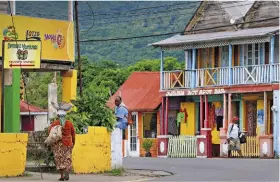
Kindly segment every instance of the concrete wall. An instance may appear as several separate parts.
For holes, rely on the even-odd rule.
[[[34,126],[34,130],[37,131],[41,131],[45,129],[47,127],[48,127],[47,115],[36,115],[35,117]]]
[[[11,176],[17,176],[23,174],[25,170],[26,158],[28,136],[28,134],[16,134],[4,133],[0,133],[0,177]]]
[[[111,137],[109,133],[106,128],[102,127],[88,127],[88,134],[76,134],[76,143],[74,148],[72,157],[73,161],[73,168],[75,173],[97,173],[107,171],[111,169]]]

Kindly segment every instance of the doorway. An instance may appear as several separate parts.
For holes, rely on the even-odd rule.
[[[128,126],[128,145],[129,149],[128,152],[128,156],[133,157],[139,157],[139,151],[140,153],[139,147],[140,145],[138,137],[138,114],[137,112],[133,112],[132,114],[132,118],[133,124]]]
[[[257,101],[246,101],[246,129],[248,133],[248,136],[256,136],[257,119]]]

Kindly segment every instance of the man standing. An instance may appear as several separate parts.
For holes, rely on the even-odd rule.
[[[116,122],[115,128],[111,134],[111,151],[112,155],[111,156],[111,164],[112,169],[118,169],[123,167],[123,161],[122,142],[122,130],[124,130],[127,128],[128,124],[128,111],[127,109],[122,102],[122,98],[119,96],[118,95],[115,99],[115,113],[117,124]]]
[[[125,105],[123,104],[122,99],[120,96],[117,96],[115,99],[115,115],[117,120],[116,127],[122,129],[120,130],[125,130],[127,128],[128,124],[128,111]]]
[[[228,129],[227,135],[228,147],[228,156],[230,159],[232,150],[236,150],[241,158],[242,156],[239,136],[240,130],[238,126],[239,120],[240,119],[236,116],[232,118],[232,123],[229,124]]]

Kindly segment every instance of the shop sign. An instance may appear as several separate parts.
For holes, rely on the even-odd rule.
[[[218,94],[222,94],[226,93],[225,90],[226,89],[203,89],[199,90],[189,90],[187,91],[187,95],[209,95]]]
[[[168,91],[166,94],[166,96],[184,96],[185,95],[185,91]]]
[[[12,20],[10,15],[0,14],[0,21],[1,19],[0,28],[0,40],[8,41],[31,40],[41,40],[42,46],[42,54],[41,58],[44,60],[53,61],[67,61],[74,62],[75,53],[74,48],[74,26],[73,22],[69,21],[54,20],[50,19],[39,18],[23,16],[14,15],[14,23]],[[2,50],[2,44],[0,44],[0,50]],[[0,51],[0,57],[2,57],[2,51]]]
[[[7,69],[19,68],[26,69],[36,69],[40,68],[41,56],[41,41],[3,41],[4,51],[4,68]]]

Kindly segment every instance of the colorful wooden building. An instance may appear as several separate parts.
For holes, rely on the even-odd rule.
[[[133,124],[128,126],[128,127],[123,134],[123,152],[124,156],[129,156],[134,157],[145,156],[145,150],[141,147],[144,139],[147,138],[152,139],[154,144],[151,150],[152,157],[157,157],[158,150],[157,143],[157,136],[160,131],[160,114],[161,96],[159,92],[160,86],[160,72],[133,72],[129,77],[117,91],[108,101],[108,106],[113,109],[114,107],[114,100],[116,96],[121,96],[124,104],[126,105],[129,111],[132,115]]]
[[[233,116],[237,116],[241,119],[239,124],[243,131],[247,132],[251,146],[244,145],[242,151],[249,157],[272,157],[275,152],[279,154],[279,88],[280,75],[279,52],[279,1],[232,1],[228,2],[204,1],[200,5],[182,33],[161,41],[151,44],[161,49],[160,92],[163,97],[162,108],[167,108],[162,114],[163,119],[161,124],[164,128],[158,136],[161,150],[158,155],[167,156],[167,145],[171,127],[176,119],[178,112],[185,109],[187,116],[186,121],[181,123],[179,127],[180,135],[197,135],[197,157],[225,156],[227,152],[225,143],[227,127]],[[164,55],[165,51],[185,51],[185,70],[165,71],[163,67],[164,61]]]

